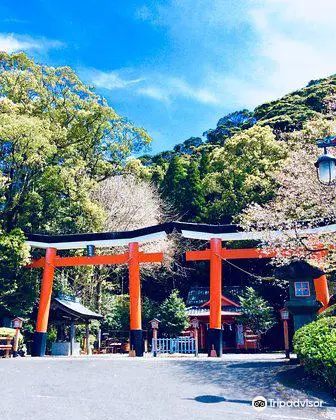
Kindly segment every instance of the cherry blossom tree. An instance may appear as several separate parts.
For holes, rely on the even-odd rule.
[[[247,207],[240,218],[241,225],[246,229],[254,231],[267,231],[263,236],[262,247],[266,250],[272,249],[276,251],[275,263],[283,264],[295,259],[308,259],[312,263],[321,263],[321,254],[319,250],[328,251],[328,257],[323,259],[325,267],[333,269],[335,257],[336,235],[328,233],[320,234],[304,234],[301,230],[318,227],[336,221],[336,187],[322,185],[318,180],[314,164],[321,151],[316,146],[316,140],[336,132],[336,122],[332,120],[317,120],[308,122],[303,129],[283,136],[282,141],[286,143],[290,151],[288,157],[274,175],[278,186],[273,200],[264,205],[252,204]],[[278,230],[278,234],[273,233]]]

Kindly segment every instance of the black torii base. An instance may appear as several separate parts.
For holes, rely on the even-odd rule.
[[[134,350],[137,357],[142,357],[144,353],[144,348],[143,331],[141,330],[130,330],[130,350]]]
[[[210,328],[207,331],[207,342],[208,356],[211,356],[211,351],[215,349],[217,357],[221,357],[223,353],[223,333],[222,329],[218,329]]]
[[[31,356],[34,357],[41,357],[45,356],[46,350],[47,333],[45,332],[34,332],[33,344],[32,349]]]

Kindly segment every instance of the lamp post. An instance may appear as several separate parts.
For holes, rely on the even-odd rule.
[[[290,359],[289,344],[288,325],[289,315],[290,317],[289,312],[287,309],[284,308],[280,310],[280,312],[281,318],[283,322],[284,338],[284,342],[285,352],[286,358]]]
[[[198,354],[198,335],[199,321],[196,317],[191,320],[191,324],[194,330],[195,348],[195,355],[197,358]]]
[[[156,357],[157,355],[157,331],[159,326],[159,322],[160,322],[158,319],[154,318],[154,319],[150,321],[151,327],[153,331],[153,342],[152,340],[153,346],[153,356]]]
[[[23,320],[22,318],[18,317],[17,317],[11,322],[13,322],[13,326],[15,329],[14,343],[13,350],[13,357],[17,357],[18,355],[19,334],[20,329],[22,328]]]
[[[327,147],[336,147],[336,136],[329,136],[317,141],[317,146],[324,149],[324,154],[319,157],[315,163],[315,168],[316,166],[318,178],[321,183],[325,185],[332,185],[336,180],[336,157],[329,153],[328,154]]]

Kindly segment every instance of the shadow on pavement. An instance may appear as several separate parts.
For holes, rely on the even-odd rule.
[[[294,389],[303,390],[310,396],[320,399],[324,400],[324,406],[336,407],[336,402],[332,395],[332,390],[319,380],[307,375],[302,366],[297,366],[290,369],[282,371],[277,373],[277,380],[286,387]]]
[[[230,399],[214,395],[202,395],[190,399],[201,403],[215,403],[226,402],[244,404],[251,405],[251,400],[246,400]]]
[[[286,400],[312,398],[318,398],[325,402],[324,406],[331,407],[335,407],[335,401],[328,390],[320,384],[317,387],[310,378],[308,378],[301,367],[294,365],[284,359],[283,361],[276,360],[272,361],[268,361],[228,362],[210,363],[206,361],[199,361],[195,363],[187,361],[182,362],[178,361],[174,362],[174,366],[178,369],[178,373],[185,380],[191,383],[200,385],[204,384],[215,385],[221,389],[218,396],[211,396],[203,395],[193,398],[197,401],[202,403],[221,402],[235,402],[245,404],[251,404],[251,400],[257,395],[261,395],[268,399],[272,398],[277,399]],[[236,399],[239,394],[240,399]]]
[[[261,362],[256,361],[257,362],[255,362],[236,363],[228,365],[227,368],[236,369],[248,369],[252,368],[257,369],[272,368],[278,366],[284,367],[284,362],[279,361]]]

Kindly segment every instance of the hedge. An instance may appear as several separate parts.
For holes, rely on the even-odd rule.
[[[336,316],[336,304],[333,304],[318,315],[317,319],[321,319],[322,318]]]
[[[294,349],[298,356],[300,361],[303,362],[305,369],[312,374],[323,379],[334,391],[336,388],[336,317],[325,317],[304,326],[297,331],[294,336]]]

